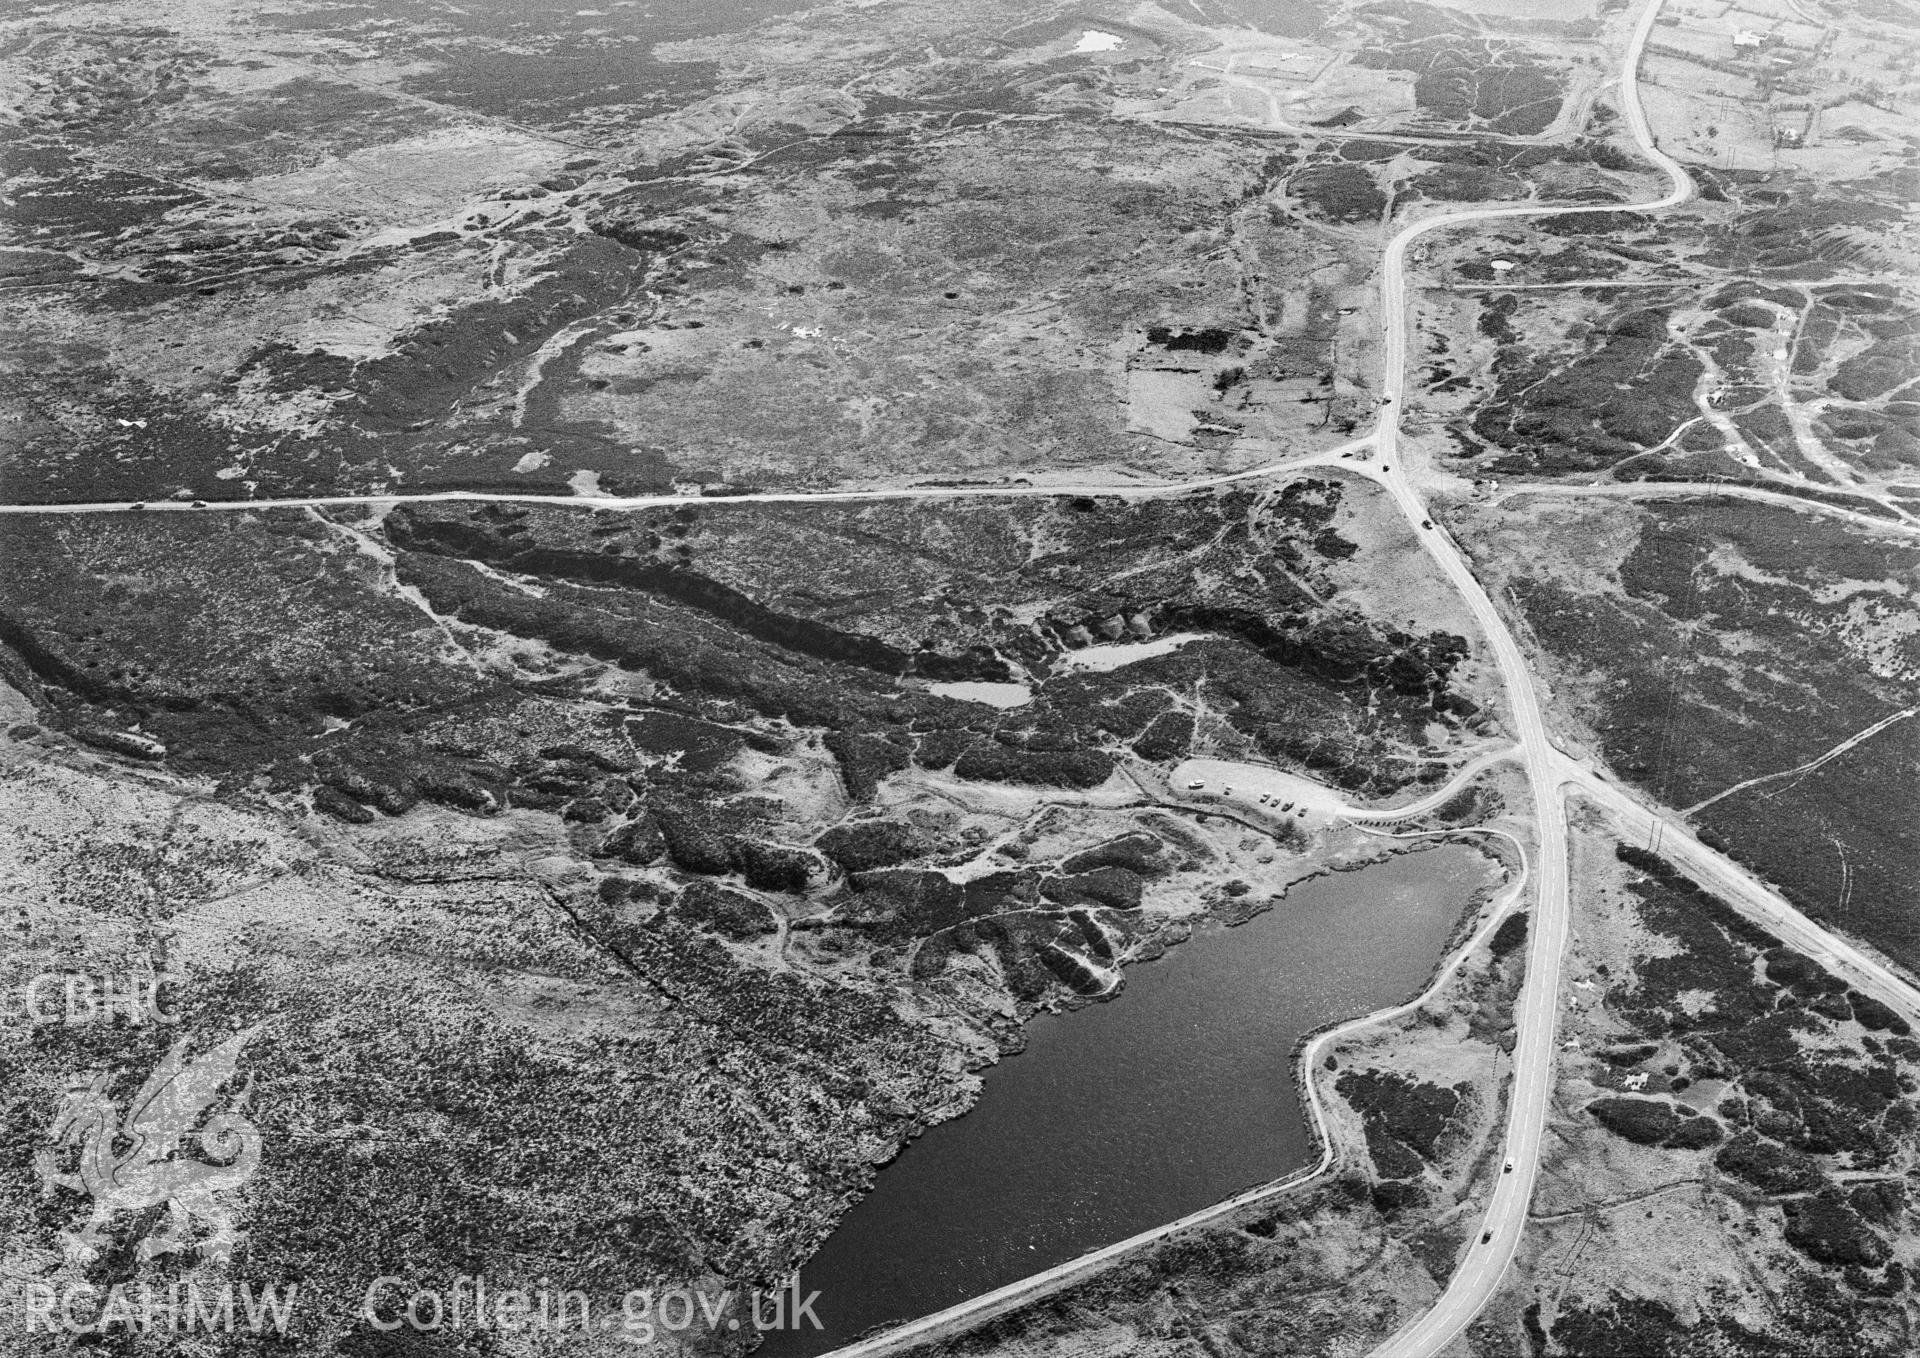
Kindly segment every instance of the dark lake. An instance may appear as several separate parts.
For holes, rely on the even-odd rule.
[[[1076,1012],[1039,1017],[1027,1026],[1028,1048],[985,1072],[982,1097],[970,1113],[929,1130],[879,1173],[876,1184],[802,1271],[802,1291],[820,1290],[814,1311],[827,1328],[818,1334],[770,1334],[759,1355],[774,1358],[824,1353],[880,1323],[922,1316],[1202,1207],[1307,1163],[1314,1154],[1288,1066],[1298,1038],[1332,1020],[1362,1014],[1406,999],[1425,983],[1474,888],[1496,881],[1493,863],[1471,848],[1448,845],[1296,885],[1278,906],[1233,929],[1209,923],[1157,961],[1130,966],[1118,998]]]

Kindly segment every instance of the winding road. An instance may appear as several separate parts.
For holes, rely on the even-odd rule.
[[[1225,1200],[935,1313],[881,1331],[834,1350],[824,1358],[883,1358],[955,1336],[1081,1282],[1158,1241],[1224,1219],[1245,1208],[1287,1195],[1333,1168],[1337,1150],[1329,1130],[1324,1098],[1317,1080],[1300,1079],[1307,1116],[1321,1151],[1315,1161],[1280,1179],[1250,1188]],[[1328,1050],[1356,1032],[1415,1011],[1448,986],[1461,967],[1487,940],[1528,892],[1530,871],[1526,846],[1504,830],[1472,829],[1393,835],[1387,838],[1484,835],[1505,839],[1518,855],[1521,869],[1471,937],[1451,954],[1423,991],[1402,1004],[1341,1023],[1313,1035],[1301,1047],[1297,1069],[1305,1073],[1318,1069]],[[1443,791],[1449,796],[1480,769],[1455,776]]]
[[[1595,802],[1626,832],[1641,835],[1657,819],[1665,825],[1663,848],[1678,865],[1799,948],[1920,1022],[1920,995],[1890,965],[1814,924],[1775,893],[1671,822],[1678,818],[1644,806],[1618,786],[1556,749],[1549,740],[1534,679],[1520,645],[1450,535],[1435,526],[1409,477],[1399,448],[1399,413],[1405,406],[1410,332],[1406,260],[1410,244],[1429,232],[1485,221],[1593,212],[1593,205],[1554,208],[1528,205],[1470,210],[1427,218],[1402,229],[1387,245],[1382,265],[1383,419],[1370,440],[1377,457],[1351,466],[1390,493],[1437,564],[1468,604],[1500,667],[1516,748],[1491,757],[1517,755],[1526,772],[1536,816],[1537,858],[1529,867],[1535,901],[1525,982],[1513,1015],[1518,1031],[1503,1157],[1513,1171],[1496,1177],[1479,1236],[1435,1303],[1376,1349],[1374,1358],[1429,1358],[1450,1346],[1495,1295],[1517,1251],[1528,1217],[1551,1100],[1560,973],[1570,922],[1566,793],[1571,787]],[[874,1358],[960,1332],[1089,1276],[1143,1246],[1290,1189],[1331,1166],[1333,1153],[1315,1080],[1304,1079],[1309,1113],[1324,1149],[1310,1169],[965,1303],[836,1351],[834,1358]],[[1658,200],[1615,206],[1614,211],[1655,211],[1683,204],[1695,191],[1689,174],[1656,146],[1638,94],[1637,67],[1664,0],[1648,0],[1631,34],[1618,85],[1620,112],[1645,157],[1667,176],[1672,188]],[[1324,1032],[1306,1047],[1302,1068],[1311,1073],[1324,1049],[1348,1032],[1408,1012],[1444,984],[1522,894],[1517,888],[1417,1001]],[[1762,491],[1744,491],[1750,497],[1840,515],[1876,528],[1901,527],[1829,505]],[[1677,488],[1621,487],[1623,494],[1672,494]],[[1355,821],[1410,813],[1349,811]],[[1285,467],[1321,462],[1351,450],[1351,446]]]
[[[1535,897],[1526,976],[1514,1017],[1518,1032],[1504,1153],[1514,1170],[1496,1177],[1481,1228],[1439,1299],[1377,1349],[1375,1358],[1426,1358],[1447,1349],[1495,1294],[1519,1246],[1535,1184],[1552,1091],[1559,976],[1570,921],[1567,800],[1569,789],[1588,800],[1625,833],[1639,838],[1659,823],[1666,857],[1783,938],[1920,1023],[1920,995],[1892,965],[1813,923],[1766,886],[1686,832],[1676,813],[1656,808],[1551,745],[1531,670],[1517,640],[1450,534],[1434,525],[1408,474],[1400,448],[1400,413],[1405,404],[1411,324],[1406,263],[1410,244],[1431,232],[1482,222],[1601,211],[1655,211],[1684,203],[1695,189],[1686,171],[1655,144],[1639,97],[1635,72],[1664,0],[1648,0],[1633,30],[1618,83],[1619,110],[1642,153],[1671,180],[1671,190],[1656,200],[1634,204],[1476,208],[1429,217],[1405,227],[1388,242],[1382,263],[1383,417],[1374,433],[1325,451],[1232,473],[1175,483],[1072,483],[751,493],[709,498],[679,494],[615,497],[460,491],[233,500],[0,505],[0,514],[209,513],[425,502],[510,502],[615,512],[684,505],[863,503],[905,500],[1093,496],[1135,499],[1179,494],[1336,463],[1365,448],[1375,455],[1344,467],[1383,486],[1474,616],[1500,669],[1514,745],[1478,759],[1439,793],[1400,809],[1338,808],[1351,821],[1390,820],[1438,803],[1489,762],[1514,757],[1525,770],[1537,823],[1534,855],[1515,839],[1523,870],[1471,941],[1456,951],[1426,991],[1406,1004],[1325,1031],[1306,1044],[1302,1069],[1311,1073],[1327,1047],[1359,1028],[1411,1011],[1437,992],[1530,889]],[[1334,1153],[1317,1082],[1302,1080],[1308,1111],[1322,1147],[1318,1161],[1296,1173],[992,1292],[839,1349],[832,1358],[875,1358],[956,1334],[1086,1278],[1144,1246],[1294,1189],[1332,1166]],[[1716,486],[1703,488],[1857,520],[1877,529],[1914,532],[1909,526],[1757,488]],[[1642,483],[1616,487],[1517,487],[1507,494],[1583,493],[1652,498],[1696,488]]]
[[[1512,1261],[1527,1220],[1551,1098],[1559,981],[1570,916],[1565,787],[1577,787],[1626,825],[1649,824],[1656,816],[1615,785],[1551,746],[1533,678],[1518,643],[1450,537],[1437,529],[1422,534],[1430,552],[1467,601],[1497,657],[1535,808],[1538,839],[1537,891],[1526,979],[1514,1016],[1519,1030],[1504,1157],[1513,1170],[1496,1178],[1481,1234],[1435,1304],[1376,1349],[1374,1358],[1427,1358],[1447,1348],[1491,1300]],[[1773,930],[1910,1014],[1920,1010],[1920,996],[1890,967],[1821,928],[1686,832],[1676,827],[1665,832],[1662,849],[1684,870],[1764,918]],[[1427,516],[1398,455],[1398,415],[1405,389],[1408,341],[1405,256],[1409,244],[1427,231],[1482,221],[1570,212],[1527,206],[1451,214],[1410,225],[1389,242],[1383,267],[1383,323],[1386,329],[1384,394],[1390,404],[1377,438],[1382,470],[1376,475],[1417,528]],[[1636,71],[1664,0],[1647,0],[1623,60],[1618,93],[1621,112],[1642,153],[1667,175],[1673,187],[1660,199],[1613,210],[1657,211],[1684,203],[1695,191],[1689,174],[1655,144],[1639,95]]]
[[[1495,1179],[1481,1234],[1435,1304],[1376,1350],[1380,1358],[1424,1358],[1445,1348],[1476,1317],[1498,1288],[1521,1240],[1534,1187],[1552,1091],[1559,977],[1570,920],[1567,821],[1556,752],[1549,741],[1532,672],[1516,639],[1450,536],[1437,529],[1421,534],[1429,551],[1468,603],[1498,662],[1534,805],[1537,839],[1536,902],[1529,934],[1527,973],[1514,1016],[1518,1031],[1503,1157],[1513,1169]],[[1525,207],[1476,210],[1432,218],[1403,229],[1388,244],[1383,265],[1382,323],[1386,326],[1384,395],[1389,403],[1378,437],[1381,480],[1417,529],[1428,518],[1399,457],[1399,411],[1404,404],[1410,331],[1405,258],[1410,243],[1430,231],[1476,222],[1555,215],[1578,210]],[[1660,210],[1687,201],[1695,187],[1683,167],[1657,149],[1638,96],[1637,67],[1664,0],[1647,0],[1625,54],[1618,89],[1619,108],[1643,154],[1668,176],[1672,190],[1654,202],[1631,205],[1634,211]]]

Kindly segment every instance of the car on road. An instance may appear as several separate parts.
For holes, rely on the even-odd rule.
[[[1514,1168],[1513,1162],[1509,1161],[1504,1164],[1503,1173],[1511,1173]]]
[[[1490,1243],[1492,1238],[1493,1232],[1488,1230],[1483,1232],[1481,1239],[1482,1244]]]

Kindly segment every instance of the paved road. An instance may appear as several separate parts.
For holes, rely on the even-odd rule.
[[[1557,751],[1557,775],[1567,787],[1595,804],[1628,842],[1646,843],[1658,828],[1658,852],[1790,946],[1810,956],[1858,988],[1880,999],[1920,1026],[1920,987],[1900,967],[1867,947],[1834,934],[1796,909],[1771,887],[1738,864],[1702,843],[1683,823],[1678,812],[1648,806],[1637,793]]]
[[[1513,1170],[1496,1178],[1481,1232],[1434,1307],[1391,1337],[1376,1353],[1382,1358],[1425,1358],[1449,1346],[1494,1295],[1519,1244],[1533,1192],[1552,1087],[1559,976],[1570,917],[1566,818],[1555,751],[1548,741],[1533,677],[1521,648],[1451,539],[1437,529],[1421,531],[1429,550],[1469,604],[1498,661],[1506,690],[1509,720],[1521,745],[1535,809],[1538,843],[1536,902],[1529,938],[1527,976],[1513,1016],[1518,1027],[1504,1153]],[[1427,231],[1471,222],[1555,215],[1564,211],[1528,206],[1451,214],[1407,227],[1388,244],[1384,263],[1382,321],[1386,327],[1384,396],[1389,404],[1378,442],[1383,482],[1418,530],[1427,513],[1406,478],[1398,447],[1398,412],[1405,394],[1409,337],[1405,259],[1409,244]],[[1618,104],[1642,152],[1669,176],[1673,189],[1657,201],[1632,205],[1634,211],[1659,210],[1685,201],[1694,190],[1688,174],[1655,146],[1637,92],[1637,66],[1663,0],[1648,0],[1630,39],[1620,78]]]
[[[1494,764],[1518,757],[1524,757],[1524,748],[1516,745],[1483,753],[1468,763],[1442,787],[1414,801],[1397,806],[1373,808],[1350,808],[1345,817],[1352,822],[1389,822],[1426,813],[1442,805],[1482,771]]]
[[[1566,818],[1561,790],[1562,758],[1549,741],[1531,672],[1517,641],[1452,539],[1431,523],[1400,459],[1398,413],[1404,405],[1409,337],[1406,260],[1409,244],[1430,231],[1474,222],[1594,211],[1586,207],[1514,207],[1479,209],[1429,218],[1405,228],[1389,241],[1382,265],[1383,417],[1373,438],[1377,459],[1355,464],[1354,470],[1380,483],[1398,504],[1431,555],[1468,604],[1499,665],[1536,812],[1537,862],[1532,869],[1536,906],[1529,936],[1528,973],[1514,1016],[1519,1029],[1504,1153],[1514,1170],[1498,1178],[1482,1228],[1485,1234],[1434,1306],[1389,1339],[1378,1352],[1396,1358],[1424,1358],[1445,1348],[1473,1320],[1498,1287],[1525,1227],[1551,1093],[1558,982],[1569,919]],[[945,1311],[838,1350],[832,1358],[876,1358],[971,1327],[1079,1280],[1154,1239],[1206,1222],[1250,1200],[1246,1195]],[[1694,189],[1683,168],[1655,148],[1638,97],[1634,71],[1663,0],[1650,0],[1632,35],[1620,81],[1620,101],[1630,129],[1647,157],[1667,173],[1674,188],[1658,201],[1630,205],[1630,210],[1656,210],[1685,201]],[[1316,1126],[1324,1126],[1316,1083],[1305,1081]],[[1330,1033],[1307,1050],[1308,1071]],[[1449,978],[1469,950],[1460,951],[1441,975]],[[1330,1163],[1331,1148],[1323,1140],[1320,1170]],[[1256,1192],[1283,1192],[1294,1180]]]
[[[979,486],[918,486],[831,491],[761,491],[721,496],[670,493],[627,497],[474,491],[409,492],[205,501],[162,500],[0,505],[0,514],[28,514],[203,513],[358,506],[383,507],[407,503],[511,503],[573,509],[624,511],[689,505],[856,503],[930,499],[1099,497],[1135,499],[1186,493],[1331,464],[1374,443],[1376,435],[1370,434],[1318,452],[1229,473],[1175,482],[1052,482]]]
[[[1199,813],[1229,816],[1251,828],[1271,833],[1284,823],[1312,833],[1342,823],[1361,825],[1402,821],[1441,806],[1490,765],[1511,759],[1522,753],[1517,745],[1487,750],[1466,763],[1442,786],[1406,803],[1379,807],[1350,806],[1339,789],[1272,765],[1206,758],[1186,759],[1165,776],[1151,775],[1160,790],[1156,795],[1166,803]]]

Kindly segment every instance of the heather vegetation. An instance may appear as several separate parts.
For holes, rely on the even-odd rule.
[[[1597,733],[1609,764],[1669,806],[1689,809],[1710,840],[1751,866],[1814,916],[1838,920],[1900,958],[1919,948],[1907,826],[1895,794],[1910,736],[1897,724],[1828,762],[1794,773],[1905,706],[1920,660],[1899,618],[1910,610],[1908,575],[1920,558],[1899,539],[1786,508],[1708,500],[1643,509],[1612,507],[1532,511],[1557,527],[1529,532],[1512,568],[1516,599],[1541,646],[1579,680],[1577,708]],[[1503,554],[1521,545],[1517,536],[1500,540]]]

